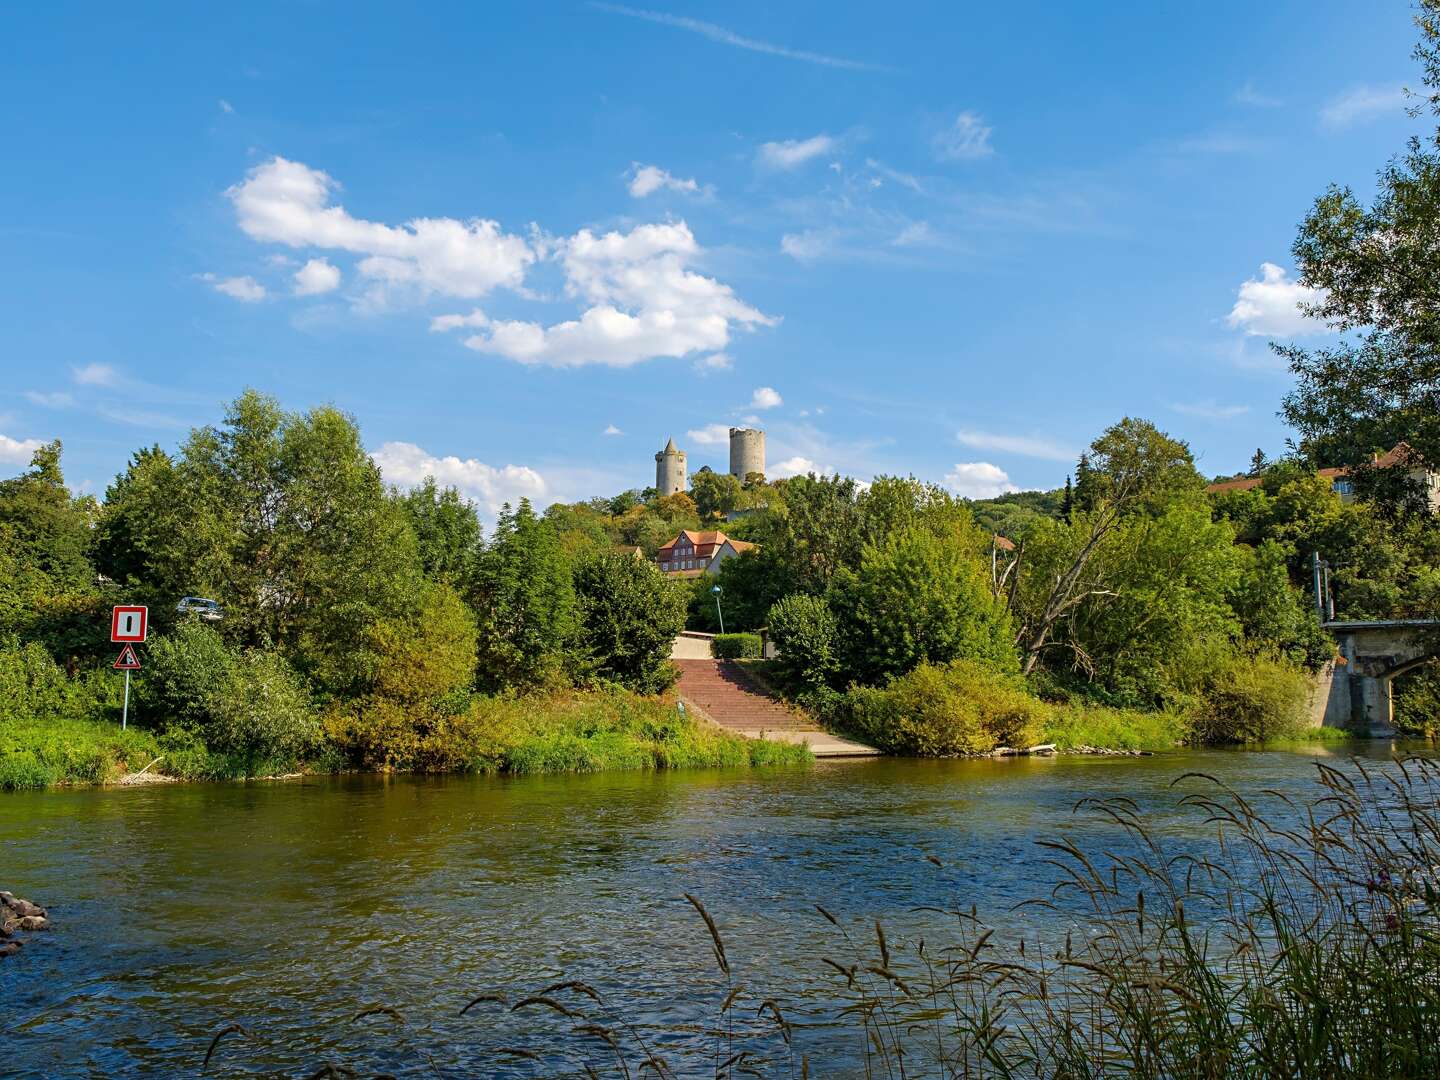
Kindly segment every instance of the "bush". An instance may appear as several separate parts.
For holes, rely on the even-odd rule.
[[[1208,678],[1194,716],[1193,738],[1202,743],[1234,743],[1298,737],[1306,728],[1306,711],[1311,682],[1304,671],[1291,663],[1269,657],[1237,655]]]
[[[774,604],[768,614],[769,633],[778,650],[777,666],[784,677],[807,688],[813,689],[829,685],[840,667],[836,647],[838,625],[834,614],[824,599],[803,594],[792,594]]]
[[[1025,746],[1039,741],[1049,708],[1029,693],[1020,677],[1000,673],[973,661],[961,659],[944,665],[925,663],[881,688],[853,687],[846,696],[841,710],[844,726],[864,740],[889,753],[923,756],[951,756],[987,753],[1002,745]]]
[[[760,658],[762,654],[762,639],[758,634],[750,633],[717,634],[712,640],[711,645],[712,656],[719,659],[747,659]]]
[[[153,644],[137,698],[138,711],[145,721],[161,728],[169,745],[195,753],[199,747],[233,759],[226,771],[230,773],[285,771],[316,749],[321,729],[312,708],[308,686],[280,654],[256,650],[244,654],[227,647],[212,627],[189,621]]]
[[[1043,741],[1053,743],[1060,751],[1084,747],[1155,752],[1174,749],[1184,744],[1190,733],[1190,719],[1180,711],[1143,711],[1076,702],[1052,707],[1044,726]]]

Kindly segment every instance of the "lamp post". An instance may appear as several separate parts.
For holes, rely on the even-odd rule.
[[[717,615],[719,619],[721,635],[725,633],[721,603],[721,598],[722,588],[718,585],[714,585],[711,591],[715,596],[717,608]]]

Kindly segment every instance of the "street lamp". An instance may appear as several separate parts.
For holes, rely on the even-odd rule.
[[[721,598],[722,588],[718,585],[714,585],[711,591],[715,595],[717,610],[720,626],[720,633],[724,634],[723,612],[721,606]]]

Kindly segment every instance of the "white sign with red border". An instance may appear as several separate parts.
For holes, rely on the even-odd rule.
[[[146,640],[148,625],[148,608],[144,606],[115,606],[112,611],[111,642],[142,642]]]

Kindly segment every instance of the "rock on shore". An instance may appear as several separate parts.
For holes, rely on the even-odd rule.
[[[25,939],[13,936],[18,933],[31,933],[50,929],[51,925],[46,910],[40,906],[6,891],[0,891],[0,959],[15,955],[23,946]]]

